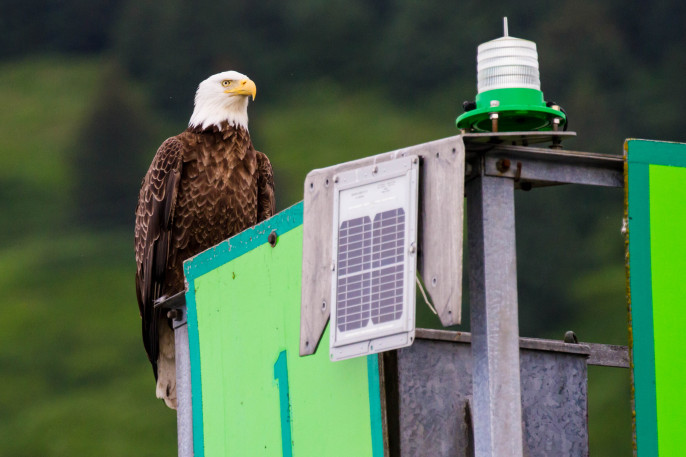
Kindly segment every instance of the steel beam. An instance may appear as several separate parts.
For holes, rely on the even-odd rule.
[[[514,179],[479,175],[466,185],[468,224],[468,238],[470,270],[470,299],[472,344],[475,457],[522,457],[523,451],[519,346],[514,201]]]

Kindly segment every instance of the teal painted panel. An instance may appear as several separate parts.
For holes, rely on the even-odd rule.
[[[377,355],[333,363],[328,358],[328,338],[325,333],[320,349],[314,355],[302,358],[298,356],[299,345],[302,236],[302,203],[198,256],[185,264],[189,289],[187,296],[193,396],[194,450],[196,457],[214,455],[349,456],[384,457],[378,360]],[[264,243],[273,228],[281,236],[275,249]]]
[[[629,140],[627,144],[627,203],[629,239],[628,251],[630,295],[631,335],[634,393],[636,446],[638,457],[686,455],[686,442],[682,437],[686,421],[686,384],[683,377],[686,358],[681,347],[686,320],[683,305],[686,300],[686,240],[683,235],[683,229],[686,224],[686,144],[637,140]]]
[[[649,182],[648,165],[640,163],[630,164],[628,168],[628,213],[630,280],[631,345],[632,349],[636,440],[638,456],[657,456],[657,420],[655,388],[655,368],[652,305],[652,294],[650,248]]]

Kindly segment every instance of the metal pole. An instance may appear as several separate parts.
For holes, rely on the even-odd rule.
[[[183,308],[183,323],[177,327],[175,322],[175,345],[176,367],[177,409],[177,431],[178,457],[193,457],[193,451],[192,397],[191,384],[190,359],[189,351],[188,328],[185,319],[185,305]]]
[[[471,180],[466,186],[467,200],[470,281],[470,299],[473,367],[473,409],[475,457],[523,457],[523,449],[519,352],[517,285],[514,206],[514,179],[485,176],[481,175]]]

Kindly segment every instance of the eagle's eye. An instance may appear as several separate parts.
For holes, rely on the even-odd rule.
[[[227,87],[231,84],[231,81],[229,80],[223,80],[222,82],[222,86]]]

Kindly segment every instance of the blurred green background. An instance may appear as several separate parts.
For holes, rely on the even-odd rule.
[[[312,169],[456,134],[454,118],[462,112],[462,101],[476,96],[476,45],[502,35],[502,16],[509,16],[510,34],[537,42],[544,95],[565,107],[577,138],[566,143],[566,148],[620,155],[625,137],[686,141],[679,105],[686,97],[683,72],[686,67],[686,3],[674,0],[648,4],[634,0],[556,2],[529,0],[514,2],[375,0],[232,1],[70,0],[0,0],[0,235],[0,289],[3,299],[0,337],[0,456],[175,455],[175,414],[154,397],[154,380],[142,346],[134,285],[133,220],[140,181],[159,143],[186,128],[197,83],[211,74],[232,68],[247,74],[258,84],[258,97],[250,107],[250,129],[255,146],[269,155],[274,167],[279,210],[301,200],[304,176]],[[517,236],[521,335],[561,339],[566,329],[574,329],[581,340],[621,344],[627,343],[621,190],[568,186],[517,193]],[[591,456],[631,456],[630,387],[628,370],[591,368],[590,381]]]

